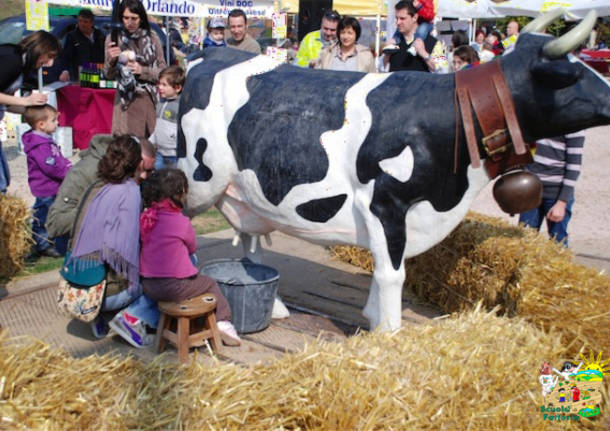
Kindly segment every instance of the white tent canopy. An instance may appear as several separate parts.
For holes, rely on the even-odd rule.
[[[491,10],[491,6],[492,2],[489,0],[476,0],[472,1],[462,0],[438,0],[437,16],[451,18],[494,18],[498,17],[497,13]],[[398,1],[389,0],[394,4]]]
[[[503,1],[481,0],[438,0],[438,6],[437,15],[441,17],[464,18],[497,18],[509,16],[528,16],[535,17],[547,11],[558,7],[562,7],[567,11],[565,18],[569,20],[576,20],[581,19],[585,16],[587,12],[593,9],[597,11],[598,16],[606,16],[610,15],[610,0],[513,0]],[[397,2],[393,0],[389,0],[393,5]]]
[[[490,10],[498,16],[509,16],[522,15],[535,17],[545,12],[559,7],[564,8],[567,12],[564,17],[569,20],[578,20],[583,18],[591,9],[596,9],[598,16],[606,16],[610,15],[610,0],[511,0],[496,3],[490,1]]]

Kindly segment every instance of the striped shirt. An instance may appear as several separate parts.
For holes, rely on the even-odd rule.
[[[573,195],[576,182],[580,174],[584,141],[584,130],[579,132],[537,141],[533,164],[527,165],[527,170],[537,175],[543,184],[543,199],[554,199],[568,202]]]

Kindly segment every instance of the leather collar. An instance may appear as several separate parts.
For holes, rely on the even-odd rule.
[[[515,111],[513,100],[501,68],[500,61],[494,60],[473,68],[455,72],[456,96],[456,142],[454,160],[454,173],[457,169],[459,136],[458,105],[466,138],[467,145],[472,167],[477,168],[481,167],[479,148],[483,148],[486,154],[485,167],[489,175],[492,179],[504,172],[532,162],[532,157],[527,145],[523,140]],[[475,117],[483,135],[480,144],[476,136]]]

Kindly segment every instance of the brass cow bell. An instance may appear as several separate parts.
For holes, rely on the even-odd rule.
[[[502,210],[511,215],[524,212],[530,210],[539,206],[542,198],[542,183],[536,175],[522,170],[507,172],[499,178],[494,185],[493,190],[493,195]]]

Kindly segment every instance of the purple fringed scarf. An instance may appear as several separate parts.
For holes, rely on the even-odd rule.
[[[131,178],[120,184],[108,184],[101,188],[89,205],[72,251],[71,258],[80,258],[82,262],[91,261],[106,262],[116,272],[126,277],[129,282],[129,289],[136,289],[139,285],[139,220],[141,201],[139,186]]]

